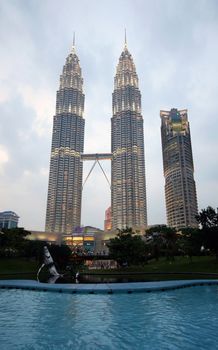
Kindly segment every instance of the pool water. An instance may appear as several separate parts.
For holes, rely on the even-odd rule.
[[[0,350],[23,349],[40,349],[77,349],[81,350],[86,349],[92,350],[127,349],[172,350],[176,349],[203,350],[218,349],[218,286],[200,286],[163,292],[124,294],[98,294],[94,295],[82,294],[78,295],[19,290],[0,290]]]

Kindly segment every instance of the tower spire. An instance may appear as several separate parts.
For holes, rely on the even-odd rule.
[[[75,30],[73,33],[73,40],[72,53],[75,53]]]
[[[125,29],[125,35],[124,48],[127,48],[127,41],[126,28]]]

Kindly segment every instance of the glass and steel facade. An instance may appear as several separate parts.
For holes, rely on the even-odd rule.
[[[114,83],[114,91],[112,95],[113,113],[111,120],[111,130],[112,143],[111,147],[112,153],[112,163],[111,172],[112,176],[111,197],[112,223],[112,229],[131,227],[135,229],[142,230],[147,226],[146,188],[145,179],[144,143],[143,118],[141,114],[141,94],[138,85],[138,78],[132,57],[125,44],[124,50],[122,51],[117,68]]]
[[[19,219],[19,217],[15,212],[11,211],[3,211],[5,212],[0,212],[0,229],[4,228],[6,229],[10,229],[17,228]]]
[[[81,154],[84,148],[84,131],[85,121],[83,117],[84,105],[83,80],[78,57],[75,52],[74,46],[66,60],[60,79],[60,86],[57,92],[56,103],[56,114],[53,121],[53,126],[49,180],[46,219],[46,232],[57,232],[67,234],[71,234],[73,230],[76,226],[80,226],[81,214],[82,175],[83,168],[82,167]]]
[[[165,194],[167,217],[167,222],[169,226],[174,227],[178,229],[184,227],[197,227],[198,225],[195,217],[198,211],[197,203],[196,188],[194,178],[194,169],[192,152],[190,131],[188,119],[187,110],[182,110],[172,109],[169,111],[160,111],[161,123],[162,150],[163,158],[163,163],[165,182]]]

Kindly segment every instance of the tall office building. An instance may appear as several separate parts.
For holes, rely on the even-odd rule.
[[[81,214],[82,171],[81,153],[83,152],[84,144],[84,130],[85,122],[83,117],[84,105],[83,82],[79,60],[75,50],[75,44],[72,49],[66,60],[60,79],[60,86],[57,92],[56,103],[56,114],[53,121],[53,128],[49,180],[46,219],[46,231],[51,232],[56,232],[70,234],[75,226],[80,226]]]
[[[112,127],[112,169],[111,167],[112,175],[111,203],[112,211],[112,229],[131,227],[135,229],[143,230],[147,225],[146,191],[145,178],[144,146],[143,119],[141,113],[141,94],[138,85],[138,78],[133,60],[128,48],[125,39],[125,45],[119,60],[114,81],[114,91],[112,95],[113,105],[113,115],[111,119]]]
[[[160,111],[160,115],[162,123],[161,128],[162,144],[163,162],[165,181],[165,193],[167,217],[167,222],[169,226],[174,227],[178,229],[184,227],[197,227],[198,225],[195,217],[198,211],[197,204],[196,188],[193,174],[194,170],[192,151],[191,142],[191,138],[187,113],[187,110],[182,110],[172,109],[169,111]]]

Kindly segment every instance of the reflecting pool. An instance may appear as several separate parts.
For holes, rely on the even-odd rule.
[[[218,321],[218,286],[200,286],[188,288],[161,292],[126,294],[98,294],[94,295],[86,294],[62,294],[47,292],[0,289],[0,350],[23,349],[94,349],[120,349],[138,349],[167,350],[181,349],[194,350],[217,349],[218,339],[217,325]]]

